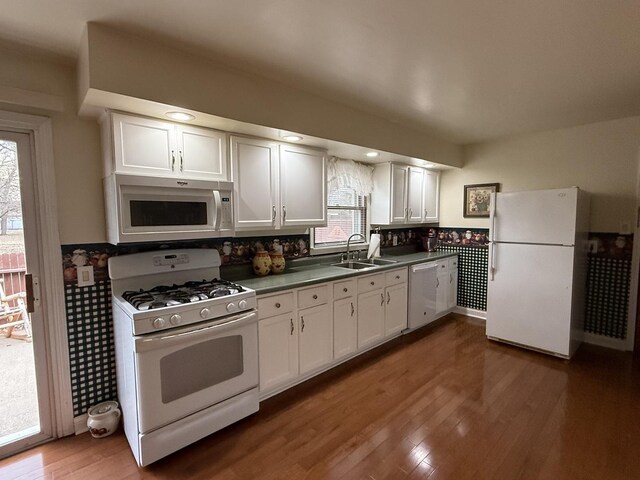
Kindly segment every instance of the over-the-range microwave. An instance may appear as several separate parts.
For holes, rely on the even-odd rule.
[[[111,244],[140,242],[185,240],[233,236],[232,204],[233,182],[183,179],[117,174],[113,174],[104,179],[108,239]]]

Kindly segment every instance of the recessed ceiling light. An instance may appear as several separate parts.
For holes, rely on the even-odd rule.
[[[170,118],[174,120],[183,121],[190,121],[195,119],[195,116],[185,112],[171,111],[173,112],[167,112],[165,115]]]
[[[287,135],[283,135],[280,137],[287,141],[296,142],[300,141],[304,138],[300,136],[292,134],[285,134]]]
[[[378,157],[380,153],[373,151],[366,153],[366,156],[371,158]]]

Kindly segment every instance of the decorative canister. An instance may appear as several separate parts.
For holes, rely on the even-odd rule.
[[[88,416],[87,425],[91,435],[95,438],[100,438],[108,436],[115,432],[118,426],[121,414],[116,401],[107,401],[96,405],[88,410]]]
[[[284,273],[286,262],[284,257],[282,253],[276,251],[270,253],[271,262],[272,262],[271,272],[274,274]]]
[[[254,273],[259,276],[264,276],[268,275],[271,271],[272,266],[272,262],[268,252],[264,251],[257,251],[252,261]]]

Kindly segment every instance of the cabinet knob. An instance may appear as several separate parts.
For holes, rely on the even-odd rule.
[[[280,308],[281,306],[281,304],[280,303],[276,303],[275,306],[276,308]]]
[[[348,288],[343,288],[343,292],[345,292],[345,294],[348,290]]]
[[[397,279],[400,279],[400,276],[398,275],[397,274],[395,278]]]
[[[318,297],[315,293],[312,298],[315,300],[317,300]]]
[[[372,285],[375,285],[375,282],[373,281],[371,281],[370,284],[370,285],[374,286]]]

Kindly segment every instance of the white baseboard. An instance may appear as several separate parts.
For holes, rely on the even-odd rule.
[[[586,343],[609,348],[624,351],[628,351],[628,344],[627,340],[618,339],[586,332],[585,331],[583,339],[584,343]]]
[[[85,414],[75,417],[74,418],[74,431],[75,435],[78,435],[83,433],[88,432],[87,422],[88,418],[88,416],[85,412]]]
[[[486,320],[486,311],[478,310],[470,308],[457,306],[453,309],[453,312],[481,319]]]

